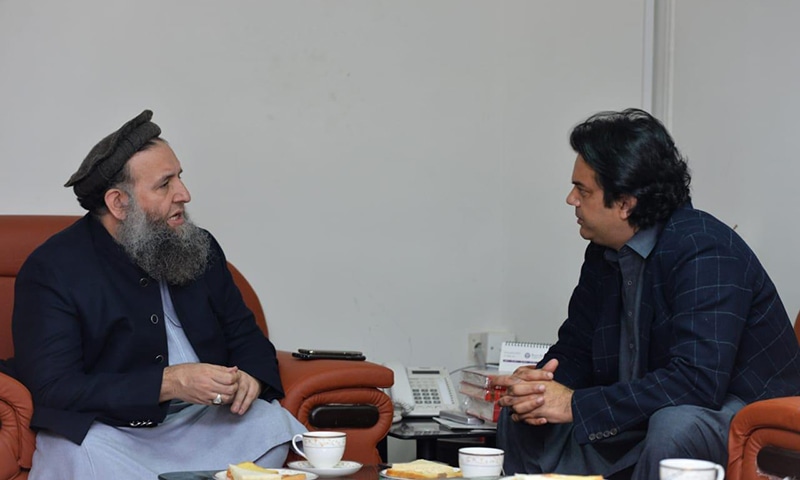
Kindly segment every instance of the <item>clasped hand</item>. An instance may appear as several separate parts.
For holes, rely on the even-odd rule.
[[[500,376],[495,379],[492,385],[506,387],[506,392],[498,401],[500,405],[512,409],[512,419],[516,422],[522,421],[531,425],[543,425],[549,423],[568,423],[573,421],[571,403],[573,391],[567,387],[553,380],[553,375],[558,365],[558,360],[552,359],[541,369],[530,367],[520,367],[513,374]]]
[[[228,367],[204,363],[186,363],[167,367],[164,371],[161,393],[159,401],[178,399],[192,403],[209,405],[213,403],[216,396],[220,395],[223,404],[230,404],[232,412],[241,415],[247,411],[252,403],[261,394],[261,385],[259,381],[237,367]]]

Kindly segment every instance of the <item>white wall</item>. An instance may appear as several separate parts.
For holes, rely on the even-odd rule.
[[[755,251],[775,282],[792,319],[800,308],[799,282],[800,259],[795,249],[800,230],[796,208],[800,163],[797,159],[800,101],[798,82],[800,75],[800,57],[797,52],[800,35],[795,23],[800,16],[800,3],[792,0],[773,0],[762,2],[720,0],[682,1],[670,2],[667,21],[673,24],[672,40],[674,56],[667,86],[670,107],[669,118],[676,141],[688,158],[693,174],[693,194],[696,207],[710,211],[739,232]]]
[[[575,1],[212,1],[0,0],[0,163],[0,213],[82,213],[64,183],[96,141],[147,107],[183,162],[195,220],[216,234],[231,259],[248,276],[264,302],[273,340],[281,350],[302,347],[360,349],[372,360],[446,366],[452,370],[467,363],[466,340],[468,331],[513,330],[522,338],[554,339],[578,272],[584,242],[579,238],[571,209],[564,204],[574,157],[566,141],[571,126],[597,110],[642,105],[643,1]]]
[[[182,161],[194,199],[190,207],[196,220],[216,233],[230,257],[251,280],[265,304],[273,339],[280,349],[332,347],[363,350],[371,360],[460,367],[466,363],[466,333],[471,331],[512,330],[524,339],[553,340],[577,276],[583,248],[570,208],[564,204],[573,158],[566,139],[571,126],[597,110],[647,105],[646,3],[638,0],[594,1],[209,1],[0,0],[0,213],[82,213],[69,190],[61,187],[94,143],[144,108],[151,108]],[[656,28],[668,33],[668,62],[658,67],[655,87],[661,111],[694,170],[694,202],[739,229],[766,265],[793,314],[800,306],[795,278],[799,259],[791,249],[799,229],[793,210],[799,163],[793,160],[799,98],[795,86],[800,64],[794,48],[800,41],[794,22],[800,11],[795,1],[660,0]]]

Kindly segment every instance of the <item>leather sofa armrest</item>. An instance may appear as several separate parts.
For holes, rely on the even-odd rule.
[[[281,404],[310,430],[316,429],[312,424],[310,416],[322,406],[334,406],[341,410],[343,420],[348,416],[358,415],[358,408],[348,409],[348,406],[370,406],[377,410],[377,421],[371,427],[344,420],[341,427],[335,427],[339,431],[344,431],[348,436],[344,458],[366,464],[375,464],[381,461],[377,448],[377,443],[386,436],[391,425],[393,410],[391,400],[380,388],[390,387],[393,382],[393,370],[368,361],[331,360],[303,360],[292,357],[290,352],[278,351],[279,370],[286,396],[281,400]],[[293,459],[291,453],[289,460]]]
[[[339,390],[350,388],[387,388],[393,385],[393,373],[389,368],[367,361],[335,360],[302,360],[291,356],[291,352],[283,351],[278,351],[279,370],[281,379],[286,395],[282,403],[288,410],[294,412],[304,399],[321,392]]]
[[[762,448],[770,446],[793,451],[800,451],[800,397],[781,397],[772,399],[760,401],[747,405],[734,416],[730,429],[728,446],[729,450],[728,477],[743,480],[762,478],[757,475],[757,457]]]
[[[32,397],[25,386],[15,379],[0,372],[0,477],[5,478],[11,478],[13,472],[18,472],[20,468],[30,468],[35,444],[35,434],[30,428],[30,422],[33,411]]]

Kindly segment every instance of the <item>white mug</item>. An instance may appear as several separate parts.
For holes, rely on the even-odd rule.
[[[292,439],[292,448],[296,453],[309,461],[313,467],[322,469],[334,467],[342,458],[346,444],[346,434],[342,432],[326,431],[313,431],[295,435]],[[302,451],[297,445],[297,441],[302,439],[303,446]]]
[[[725,472],[722,466],[709,461],[703,460],[680,458],[662,459],[659,464],[659,470],[660,480],[724,480]]]
[[[459,449],[458,457],[459,467],[464,478],[483,477],[499,477],[502,473],[504,457],[504,452],[502,449],[483,447],[464,447]]]

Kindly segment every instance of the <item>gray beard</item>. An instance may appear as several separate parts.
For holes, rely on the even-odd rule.
[[[126,218],[122,221],[117,233],[117,240],[135,263],[154,279],[173,285],[185,285],[201,276],[208,266],[210,255],[210,239],[208,234],[190,221],[188,215],[184,212],[185,223],[179,227],[174,229],[167,224],[166,220],[150,216],[131,199]]]

